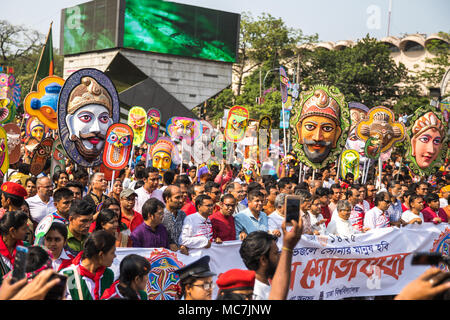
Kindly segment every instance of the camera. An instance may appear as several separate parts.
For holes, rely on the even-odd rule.
[[[413,255],[411,265],[432,265],[436,266],[441,263],[443,263],[450,267],[450,257],[437,252],[415,252]],[[432,300],[450,300],[450,290],[448,290],[435,296]],[[437,286],[443,283],[450,281],[450,272],[447,272],[445,277],[440,281],[434,284],[433,286]]]

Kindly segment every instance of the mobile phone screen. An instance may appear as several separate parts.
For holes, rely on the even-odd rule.
[[[16,248],[16,252],[13,269],[12,274],[11,283],[14,283],[24,278],[25,277],[26,263],[26,258],[28,251],[29,250],[25,247],[21,246],[17,246]]]
[[[288,222],[292,220],[296,220],[297,221],[299,220],[300,204],[300,199],[287,197],[286,200],[286,213],[285,211],[286,221]]]

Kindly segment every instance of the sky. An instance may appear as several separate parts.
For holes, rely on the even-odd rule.
[[[386,36],[388,32],[388,22],[389,0],[276,0],[178,0],[173,2],[188,4],[236,13],[249,12],[255,18],[265,12],[282,19],[288,27],[302,30],[304,35],[312,35],[317,33],[320,41],[358,40],[368,35],[380,39]],[[448,16],[450,12],[450,0],[392,0],[392,5],[389,34],[393,36],[401,37],[405,34],[420,33],[429,35],[441,31],[450,32],[450,20]],[[46,36],[51,22],[53,21],[53,42],[55,47],[59,47],[61,9],[74,6],[89,1],[83,0],[15,0],[3,3],[0,12],[0,19],[9,21],[12,25],[23,25],[29,28],[37,30]]]

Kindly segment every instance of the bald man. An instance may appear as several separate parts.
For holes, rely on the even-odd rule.
[[[25,199],[29,205],[31,217],[34,223],[38,224],[45,216],[56,212],[56,208],[53,202],[53,185],[51,180],[47,176],[43,176],[45,177],[38,178],[36,183],[37,189],[37,193],[35,196]]]

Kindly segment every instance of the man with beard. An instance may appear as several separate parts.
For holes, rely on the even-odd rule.
[[[183,225],[186,214],[181,209],[184,203],[183,200],[183,196],[180,187],[174,185],[170,185],[163,191],[163,196],[166,206],[164,212],[162,223],[168,231],[169,239],[169,246],[170,250],[175,251],[181,250],[180,252],[187,255],[189,250],[184,246],[179,244],[179,240]]]
[[[247,268],[255,271],[255,280],[253,292],[253,300],[268,300],[271,289],[269,282],[269,279],[273,279],[279,260],[279,250],[277,244],[277,237],[264,231],[254,231],[247,236],[242,243],[239,252],[242,259]]]
[[[95,161],[102,153],[105,141],[105,136],[108,129],[113,123],[113,105],[111,96],[107,90],[91,77],[83,77],[80,84],[74,88],[70,94],[67,109],[67,113],[65,121],[69,132],[69,139],[73,141],[78,152],[86,161],[91,162]]]
[[[307,158],[313,163],[321,163],[328,157],[332,149],[336,148],[338,140],[342,133],[340,117],[340,107],[337,101],[333,98],[323,89],[317,88],[312,96],[306,100],[301,110],[301,114],[296,125],[296,129],[298,134],[298,143],[303,145],[303,150]]]

